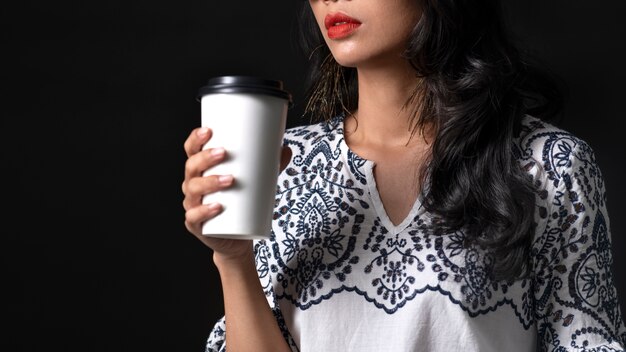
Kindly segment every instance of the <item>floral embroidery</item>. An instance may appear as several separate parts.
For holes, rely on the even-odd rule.
[[[377,218],[368,235],[368,238],[363,246],[363,250],[370,250],[376,255],[364,269],[365,274],[372,274],[375,278],[371,281],[378,297],[384,301],[379,303],[387,313],[393,313],[407,301],[415,297],[418,292],[414,286],[416,280],[414,276],[409,274],[412,270],[407,270],[410,266],[418,271],[423,271],[425,267],[424,263],[413,253],[416,249],[410,246],[406,239],[398,237],[400,235],[389,236],[388,231]]]
[[[539,351],[614,351],[626,341],[626,334],[611,271],[612,261],[604,182],[591,149],[583,140],[531,117],[526,118],[514,149],[521,165],[537,183],[536,233],[531,249],[533,274],[529,278],[512,282],[494,282],[487,274],[493,264],[492,257],[482,249],[466,245],[464,232],[443,233],[428,213],[420,211],[406,228],[392,233],[381,222],[368,191],[367,167],[371,165],[346,148],[341,125],[342,118],[338,117],[331,122],[293,128],[285,133],[285,144],[294,151],[291,162],[281,175],[276,194],[273,229],[270,239],[255,242],[256,262],[260,280],[287,340],[296,350],[278,306],[287,303],[304,312],[316,305],[332,304],[333,296],[343,292],[391,316],[408,306],[428,291],[441,295],[472,318],[491,314],[508,306],[513,321],[522,331],[536,330]],[[209,338],[218,349],[224,332],[218,323]]]
[[[606,195],[602,176],[590,147],[583,141],[561,130],[534,134],[526,140],[529,144],[538,139],[544,139],[542,151],[542,163],[548,179],[555,188],[552,203],[552,213],[546,213],[547,209],[543,209],[539,216],[547,220],[543,236],[536,238],[532,253],[535,258],[535,317],[537,321],[539,338],[543,345],[542,351],[559,350],[565,346],[586,351],[611,351],[616,350],[609,346],[590,348],[589,341],[625,342],[626,336],[611,272],[612,256],[610,249],[610,237],[604,213]],[[573,330],[568,336],[559,334],[560,327],[571,327],[584,315],[596,322],[597,326]],[[556,310],[555,303],[562,308]]]
[[[294,131],[294,136],[301,136],[305,139],[317,139],[318,143],[312,152],[305,157],[297,159],[285,172],[289,177],[277,188],[277,204],[287,203],[276,211],[273,218],[284,233],[284,239],[273,244],[272,251],[276,260],[270,271],[282,273],[276,277],[281,283],[275,293],[277,299],[286,298],[300,308],[305,309],[320,302],[341,288],[347,277],[352,271],[353,265],[359,262],[359,257],[352,255],[363,218],[359,211],[370,206],[361,199],[365,191],[341,173],[345,164],[340,158],[340,149],[326,141],[334,141],[334,136],[322,140],[317,132],[305,133]],[[287,146],[300,144],[287,137],[285,141]]]

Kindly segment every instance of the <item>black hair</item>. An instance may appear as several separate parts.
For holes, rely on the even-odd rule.
[[[528,275],[531,242],[535,227],[534,218],[536,189],[528,173],[521,168],[514,151],[514,143],[520,132],[521,122],[526,114],[546,120],[555,117],[562,111],[562,93],[554,78],[524,55],[506,27],[500,0],[418,0],[423,13],[410,36],[404,55],[414,68],[420,82],[407,105],[413,110],[413,132],[430,124],[435,126],[435,135],[429,159],[420,172],[420,181],[430,180],[424,194],[423,206],[436,216],[440,234],[463,229],[467,245],[478,245],[489,250],[495,260],[491,272],[493,279],[514,280]],[[334,61],[317,25],[309,5],[304,4],[300,19],[303,49],[310,57],[308,103],[305,113],[311,115],[311,120],[330,117],[356,110],[358,100],[356,69],[341,66]]]

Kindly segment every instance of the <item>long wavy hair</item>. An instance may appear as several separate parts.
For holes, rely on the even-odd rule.
[[[405,106],[411,113],[411,131],[415,133],[429,124],[434,127],[435,138],[428,161],[419,172],[419,182],[429,181],[424,193],[423,206],[434,215],[440,235],[463,229],[466,245],[477,245],[488,250],[493,255],[492,279],[512,280],[528,276],[531,240],[535,229],[534,221],[536,188],[527,172],[522,169],[516,157],[514,143],[519,134],[523,117],[528,114],[543,119],[551,119],[562,111],[562,93],[554,77],[529,60],[515,44],[512,36],[506,27],[500,0],[418,0],[423,13],[408,39],[404,56],[415,70],[419,82]],[[310,70],[305,113],[313,120],[327,119],[355,111],[358,103],[357,69],[340,66],[333,58],[316,23],[310,6],[306,2],[302,9],[299,25],[303,48],[310,57]]]

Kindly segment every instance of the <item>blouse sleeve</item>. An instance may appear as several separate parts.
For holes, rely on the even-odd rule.
[[[226,352],[225,343],[225,318],[223,317],[217,321],[214,326],[207,340],[205,352]]]
[[[540,195],[547,205],[539,208],[539,215],[546,227],[533,244],[534,274],[535,316],[538,335],[538,351],[623,351],[626,332],[613,279],[611,237],[603,177],[590,147],[582,140],[569,136],[555,136],[545,146],[543,152],[543,169],[547,173],[548,185]]]
[[[255,241],[254,247],[254,251],[256,266],[266,297],[283,335],[289,346],[293,352],[300,352],[288,329],[281,311],[276,301],[269,272],[268,256],[269,250],[266,240]],[[205,352],[226,352],[225,336],[226,332],[225,318],[224,316],[216,322],[208,337]],[[272,239],[275,237],[272,234]]]

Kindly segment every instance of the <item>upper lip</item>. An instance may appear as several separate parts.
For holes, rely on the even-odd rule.
[[[328,14],[325,18],[324,22],[326,29],[328,29],[338,23],[354,23],[359,24],[361,23],[357,20],[345,14],[341,13],[334,13],[332,14]]]

